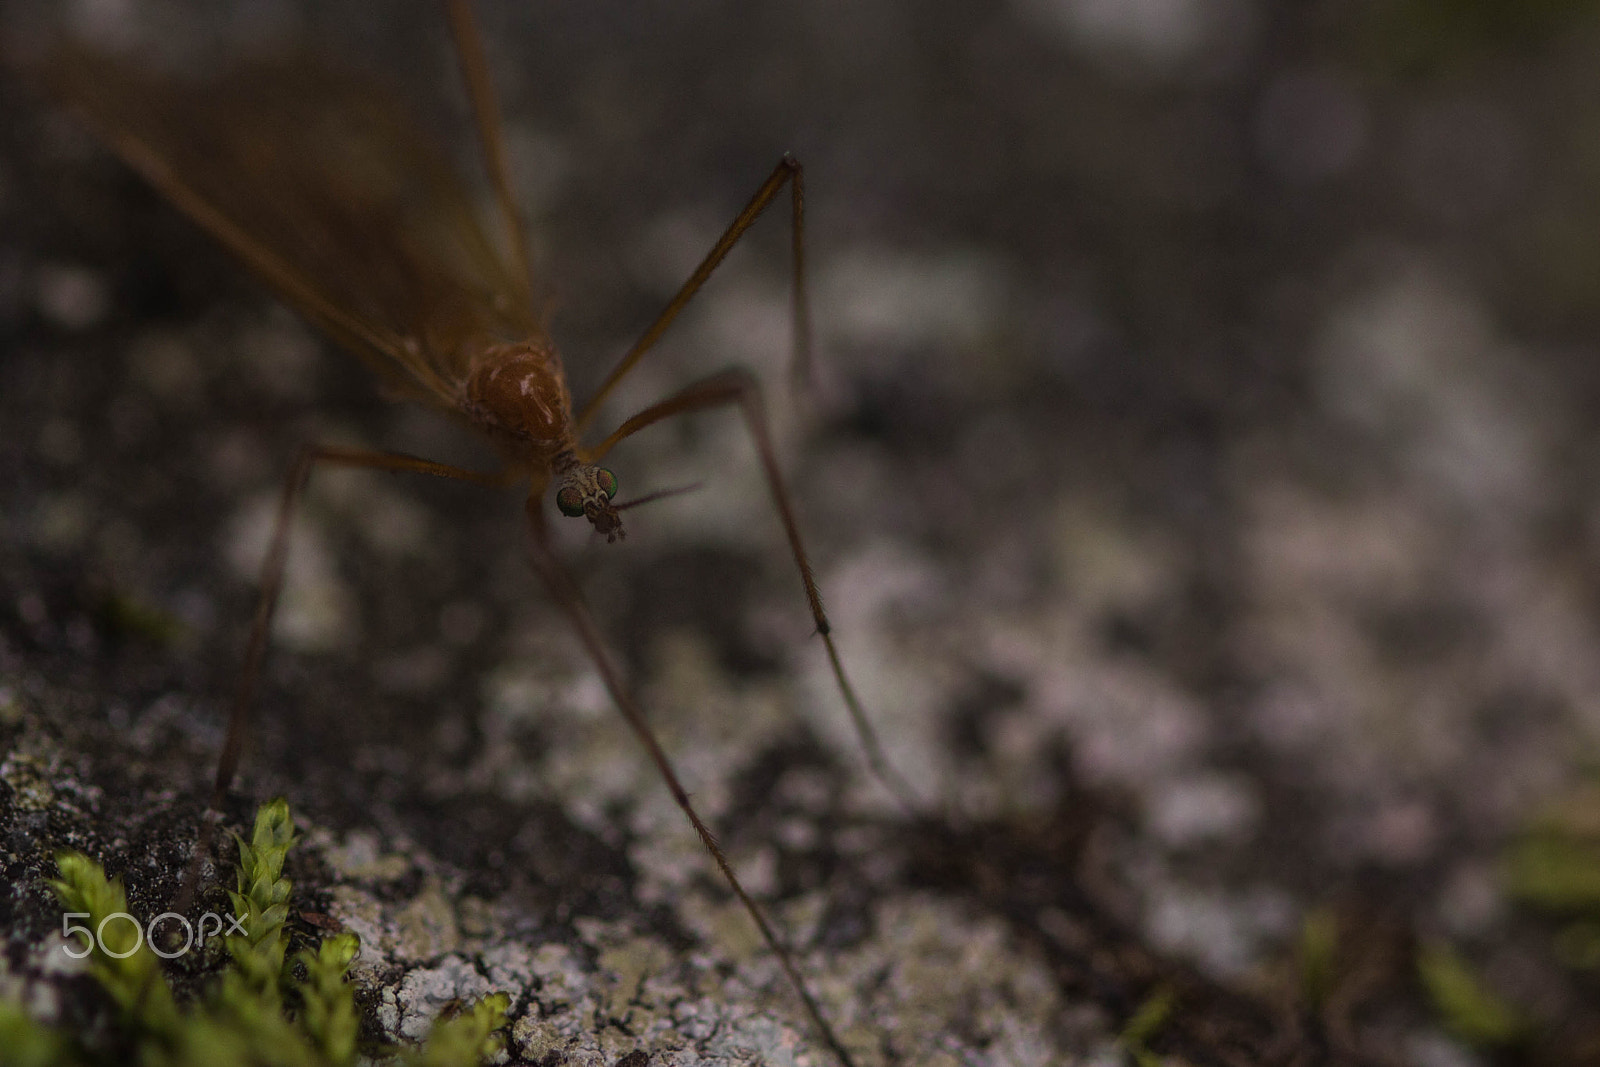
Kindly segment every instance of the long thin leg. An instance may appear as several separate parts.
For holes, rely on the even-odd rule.
[[[487,170],[491,181],[518,272],[526,307],[531,307],[534,282],[524,229],[512,190],[509,167],[505,152],[502,119],[483,47],[482,35],[469,0],[446,0],[447,14],[459,59],[467,86]]]
[[[796,966],[791,953],[763,912],[740,882],[715,837],[695,809],[672,764],[613,663],[581,593],[550,547],[539,495],[534,495],[526,502],[532,538],[530,556],[534,568],[573,625],[617,707],[651,759],[669,791],[778,960],[825,1044],[846,1067],[853,1067],[854,1062],[825,1018]]]
[[[581,435],[613,388],[656,343],[733,247],[788,182],[791,188],[793,338],[792,365],[796,376],[809,375],[811,360],[811,334],[809,304],[804,267],[804,179],[802,164],[791,155],[785,154],[771,173],[663,310],[622,358],[596,392],[580,409],[576,422],[576,432]]]
[[[331,446],[312,446],[301,450],[281,491],[269,550],[262,564],[258,600],[243,667],[233,703],[223,749],[219,757],[211,795],[196,847],[174,909],[185,912],[197,889],[200,867],[209,851],[214,829],[240,760],[269,636],[270,626],[281,592],[288,556],[293,514],[315,464],[415,472],[498,487],[508,483],[510,474],[486,474],[401,454]]]
[[[597,462],[618,442],[663,419],[695,411],[736,404],[742,409],[747,427],[758,452],[773,501],[782,521],[817,629],[824,642],[832,670],[872,771],[910,814],[921,808],[916,792],[891,765],[843,667],[802,540],[789,495],[777,462],[759,384],[747,370],[732,369],[699,381],[630,418],[602,442],[582,455],[586,462]]]

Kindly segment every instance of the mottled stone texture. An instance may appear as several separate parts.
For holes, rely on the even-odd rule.
[[[1559,964],[1549,929],[1505,898],[1498,867],[1506,841],[1589,773],[1600,727],[1596,517],[1600,179],[1587,139],[1600,118],[1593,5],[1332,5],[1229,3],[484,3],[484,20],[552,325],[580,404],[785,150],[804,160],[818,360],[813,389],[790,393],[785,209],[765,220],[607,408],[606,427],[694,378],[737,362],[759,373],[839,647],[894,763],[929,802],[908,816],[863,767],[744,428],[732,413],[651,429],[607,458],[627,496],[696,482],[703,488],[629,513],[627,543],[607,547],[553,514],[564,552],[698,806],[793,944],[818,1000],[862,1065],[1114,1063],[1126,1021],[1162,989],[1177,1005],[1147,1046],[1194,1063],[1473,1062],[1430,1012],[1414,978],[1415,945],[1449,943],[1545,1029],[1525,1056],[1546,1063],[1596,1035],[1591,979]],[[409,1038],[453,998],[512,991],[511,1057],[539,1064],[826,1063],[787,988],[524,563],[518,497],[411,477],[319,472],[302,511],[250,749],[228,815],[243,826],[259,800],[284,794],[309,830],[291,861],[302,938],[341,925],[359,933],[368,1037]],[[274,499],[298,446],[351,441],[487,468],[494,455],[453,422],[383,400],[359,362],[331,349],[62,115],[0,78],[0,930],[7,932],[0,988],[40,1015],[105,1035],[109,1009],[59,954],[59,917],[41,884],[57,847],[84,848],[126,879],[133,909],[155,915],[176,892],[235,683]],[[305,40],[393,83],[468,169],[477,163],[438,10],[428,3],[125,5],[14,1],[0,15],[8,47],[34,48],[61,27],[180,70]],[[1294,956],[1305,929],[1333,917],[1339,950],[1330,988],[1309,981]],[[174,972],[184,990],[205,978],[198,958]]]

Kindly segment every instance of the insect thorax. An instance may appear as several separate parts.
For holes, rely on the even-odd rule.
[[[500,345],[485,349],[474,361],[466,383],[462,412],[474,423],[484,428],[499,444],[520,458],[545,460],[563,450],[574,447],[571,398],[558,356],[548,341],[537,341]]]

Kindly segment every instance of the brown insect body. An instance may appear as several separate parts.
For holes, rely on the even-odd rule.
[[[511,469],[526,470],[531,478],[530,500],[538,500],[554,479],[561,511],[565,514],[584,517],[610,542],[625,537],[620,516],[611,499],[616,489],[615,477],[602,468],[582,461],[573,415],[573,402],[560,358],[548,338],[541,337],[518,343],[486,346],[472,357],[458,410],[498,446]]]
[[[192,899],[215,822],[239,763],[287,558],[292,512],[314,467],[337,466],[420,473],[496,487],[528,478],[529,563],[569,620],[621,714],[785,972],[825,1044],[847,1066],[852,1060],[811,994],[791,954],[728,863],[615,665],[581,594],[552,549],[542,508],[543,495],[553,487],[559,512],[586,520],[611,542],[623,536],[615,475],[597,464],[615,445],[663,419],[733,406],[743,415],[839,688],[873,772],[912,811],[916,793],[890,767],[842,667],[775,454],[759,387],[750,373],[736,369],[705,377],[639,412],[589,448],[578,441],[613,388],[652,347],[748,228],[786,187],[791,192],[795,365],[805,367],[810,339],[804,282],[803,170],[786,154],[689,278],[576,414],[561,361],[534,308],[534,282],[511,188],[498,109],[469,0],[445,0],[506,240],[490,241],[452,167],[383,95],[307,61],[252,67],[188,89],[84,48],[63,48],[33,71],[134,169],[247,264],[287,301],[380,375],[391,394],[422,400],[477,427],[502,455],[506,470],[492,475],[395,453],[326,445],[303,448],[285,482],[261,582],[261,593],[204,828],[177,909]]]
[[[546,468],[559,453],[577,451],[577,441],[573,426],[572,401],[561,362],[549,341],[541,339],[512,344],[498,345],[484,349],[472,362],[461,399],[461,411],[499,445],[509,461]]]

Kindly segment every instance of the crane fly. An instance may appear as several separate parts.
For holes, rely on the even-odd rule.
[[[192,898],[220,809],[238,768],[287,561],[292,514],[314,468],[326,466],[413,472],[496,487],[527,483],[528,560],[568,620],[617,707],[715,864],[779,961],[822,1041],[847,1065],[851,1061],[773,926],[743,886],[699,814],[617,668],[580,590],[554,552],[542,502],[551,493],[561,515],[585,520],[610,542],[624,535],[617,476],[600,463],[617,443],[667,418],[710,409],[737,407],[750,435],[837,684],[873,773],[908,807],[915,794],[892,770],[842,667],[777,460],[758,382],[738,368],[705,377],[631,416],[595,444],[581,443],[603,401],[648,352],[745,232],[787,188],[790,202],[794,363],[804,369],[811,347],[805,277],[803,168],[785,155],[668,303],[587,400],[575,407],[560,358],[544,327],[506,157],[499,110],[475,16],[467,0],[444,1],[503,235],[500,245],[488,236],[455,173],[399,112],[359,86],[312,66],[242,70],[195,91],[134,70],[114,58],[79,48],[57,51],[40,76],[126,163],[259,275],[278,295],[376,371],[393,393],[430,403],[472,426],[495,446],[505,466],[491,474],[395,453],[321,444],[301,450],[283,486],[260,579],[259,599],[207,811],[178,907]]]

